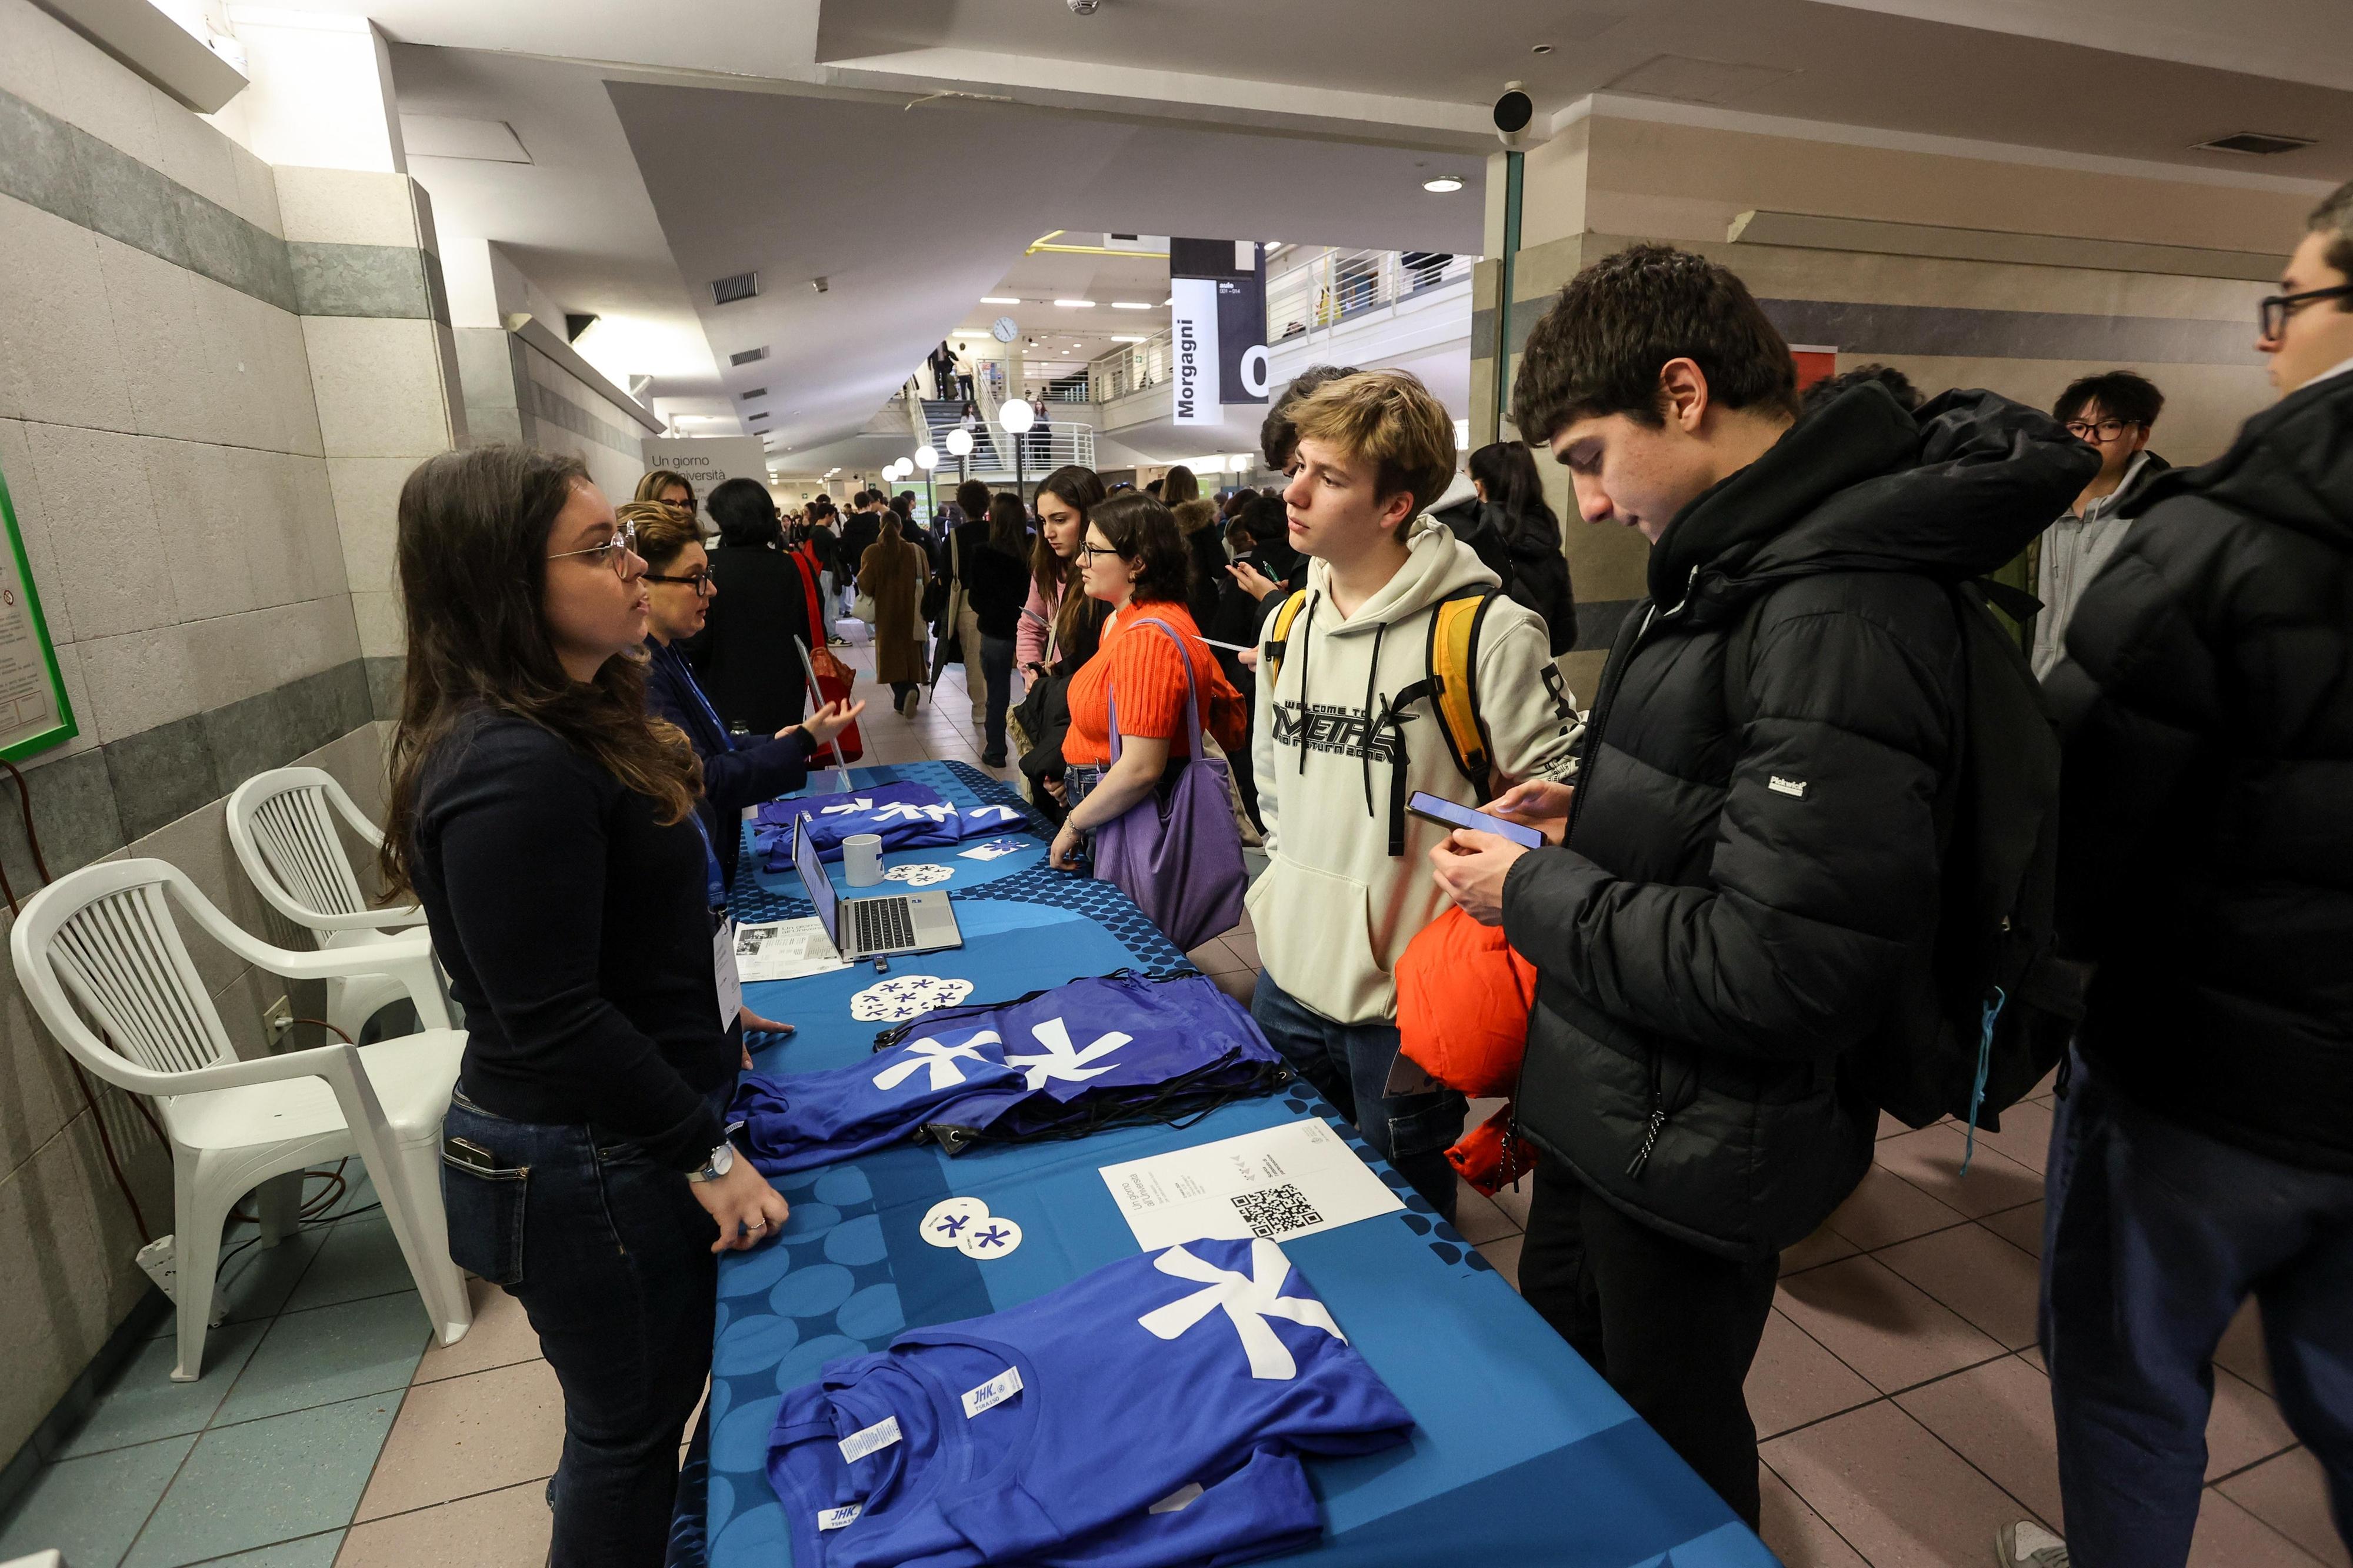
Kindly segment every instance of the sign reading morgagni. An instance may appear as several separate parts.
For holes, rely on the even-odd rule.
[[[1172,331],[1171,355],[1174,422],[1179,426],[1219,426],[1227,405],[1265,405],[1269,380],[1262,248],[1256,243],[1171,238],[1170,245]]]

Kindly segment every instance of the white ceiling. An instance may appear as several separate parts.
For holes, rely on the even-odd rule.
[[[404,113],[512,124],[531,163],[417,156],[445,233],[498,239],[561,304],[624,329],[598,350],[653,375],[661,412],[732,415],[736,391],[767,384],[788,444],[804,448],[852,432],[941,336],[987,324],[981,293],[1107,298],[1140,284],[1109,259],[1022,255],[1029,243],[1057,226],[1476,251],[1490,103],[1507,78],[1525,80],[1543,125],[1599,89],[1810,121],[2202,168],[2225,180],[2353,176],[2353,5],[2344,0],[1108,0],[1089,18],[1050,0],[280,0],[297,8],[372,16],[389,37]],[[2246,129],[2317,138],[2319,146],[2259,163],[2188,150],[2192,142]],[[708,279],[751,268],[764,274],[760,301],[713,310]],[[1418,184],[1440,163],[1473,179],[1458,196],[1426,196]],[[758,376],[725,371],[724,353],[756,340],[772,345]],[[1092,354],[1115,329],[1100,309],[1074,334]],[[1025,304],[1021,325],[1060,328],[1077,313]]]
[[[1088,312],[1029,303],[1008,312],[1040,337],[1060,324],[1092,353],[1109,346],[1110,298],[1165,300],[1165,261],[1023,253],[1049,229],[1313,239],[1323,244],[1476,251],[1482,220],[1475,189],[1441,198],[1420,190],[1422,153],[1355,143],[1320,142],[1145,123],[1109,123],[1018,108],[950,101],[919,108],[614,81],[607,89],[731,392],[765,384],[779,452],[837,439],[866,420],[941,338],[1008,309],[978,305],[980,296],[1007,291],[1032,300],[1095,296],[1104,302]],[[759,299],[713,307],[708,281],[756,268],[762,275]],[[738,371],[723,367],[728,355],[764,345],[771,357]]]

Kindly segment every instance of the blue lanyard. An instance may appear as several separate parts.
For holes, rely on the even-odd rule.
[[[714,910],[722,910],[726,906],[727,900],[723,872],[708,827],[704,825],[699,809],[692,809],[689,816],[702,841],[706,853],[708,907]]]
[[[675,674],[709,720],[712,729],[719,738],[718,750],[731,752],[734,748],[733,738],[694,678],[691,664],[673,647],[664,646],[661,651],[675,662]]]

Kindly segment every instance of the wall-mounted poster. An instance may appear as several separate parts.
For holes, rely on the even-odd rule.
[[[6,552],[0,559],[0,757],[15,762],[53,748],[78,734],[78,726],[63,683],[36,586],[32,579],[5,473],[0,473],[0,524],[5,524]]]

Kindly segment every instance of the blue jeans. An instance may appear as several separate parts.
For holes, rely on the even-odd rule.
[[[2168,1568],[2186,1563],[2200,1501],[2213,1375],[2210,1357],[2247,1295],[2258,1300],[2281,1413],[2327,1471],[2338,1530],[2353,1542],[2353,1176],[2306,1171],[2234,1147],[2117,1098],[2077,1058],[2054,1126],[2049,1166],[2040,1338],[2052,1379],[2069,1550],[2079,1568]]]
[[[1013,638],[983,636],[979,642],[986,696],[984,758],[996,759],[994,765],[1002,765],[1007,752],[1007,722],[1017,647]]]
[[[491,1175],[445,1156],[441,1173],[452,1258],[520,1300],[565,1394],[565,1441],[549,1495],[554,1510],[552,1568],[659,1568],[675,1502],[679,1444],[708,1376],[714,1324],[717,1226],[691,1194],[684,1176],[589,1127],[522,1123],[486,1113],[459,1095],[448,1113],[443,1132],[489,1152],[503,1168]]]
[[[1350,1119],[1369,1144],[1451,1223],[1455,1214],[1457,1175],[1445,1152],[1463,1131],[1467,1101],[1460,1092],[1449,1089],[1388,1098],[1381,1093],[1398,1054],[1399,1036],[1395,1025],[1381,1023],[1343,1025],[1323,1017],[1288,995],[1261,970],[1250,1009],[1262,1032],[1291,1067]]]

